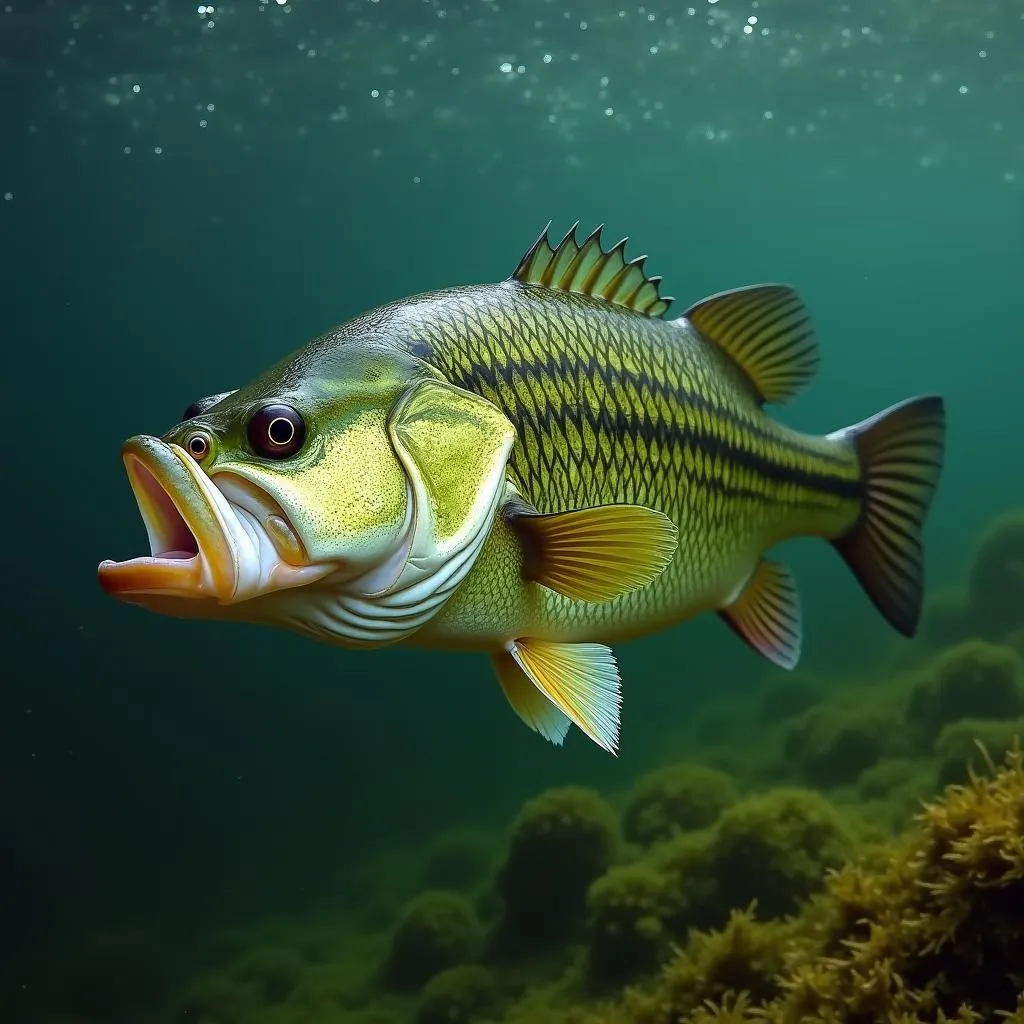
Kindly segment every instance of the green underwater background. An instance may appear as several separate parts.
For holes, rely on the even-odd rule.
[[[1024,12],[1007,1],[608,0],[252,0],[207,4],[0,0],[0,285],[4,388],[4,664],[0,688],[3,926],[0,930],[0,1020],[7,1024],[660,1024],[681,1021],[849,1022],[1024,1021],[1024,768],[1013,743],[1024,731],[1024,286]],[[256,626],[173,621],[106,599],[95,580],[97,562],[144,551],[145,535],[118,453],[126,436],[167,430],[195,398],[235,387],[334,323],[411,292],[506,277],[548,221],[628,236],[681,309],[710,292],[770,279],[794,284],[812,312],[823,354],[819,374],[792,405],[771,412],[797,428],[826,433],[916,393],[941,392],[949,410],[946,467],[927,527],[927,611],[911,642],[886,627],[834,552],[814,540],[786,545],[804,602],[804,660],[793,674],[771,668],[712,616],[616,648],[625,688],[620,756],[610,757],[573,730],[564,748],[550,747],[510,713],[485,657],[402,650],[350,653]]]

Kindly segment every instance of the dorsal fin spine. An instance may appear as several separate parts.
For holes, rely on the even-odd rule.
[[[644,270],[646,255],[628,261],[624,254],[628,238],[623,238],[606,252],[601,244],[602,224],[580,241],[577,234],[579,221],[553,246],[550,239],[550,222],[519,263],[511,278],[524,285],[531,285],[589,296],[649,317],[662,317],[673,299],[660,295],[661,276],[647,276]]]

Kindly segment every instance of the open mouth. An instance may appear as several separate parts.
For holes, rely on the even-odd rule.
[[[301,541],[277,502],[251,482],[233,473],[218,473],[216,484],[181,447],[144,434],[125,441],[122,451],[125,469],[149,537],[150,554],[122,561],[105,560],[98,567],[99,582],[107,592],[126,601],[162,607],[163,598],[207,599],[223,606],[312,582],[335,570],[334,564],[311,564]]]
[[[238,583],[238,559],[230,524],[235,517],[228,502],[183,449],[150,436],[137,436],[125,443],[122,454],[127,474],[149,537],[150,554],[123,561],[105,560],[98,568],[99,581],[105,590],[119,597],[153,594],[191,598],[211,598],[222,601],[232,598]]]

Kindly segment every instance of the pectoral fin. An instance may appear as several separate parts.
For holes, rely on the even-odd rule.
[[[612,753],[616,752],[619,733],[621,697],[618,668],[611,650],[603,645],[592,643],[564,644],[528,638],[514,641],[508,648],[508,653],[535,688],[565,716],[598,745]],[[528,703],[521,702],[513,705],[522,718]],[[503,679],[506,695],[509,691]]]
[[[506,650],[492,656],[492,661],[503,691],[514,711],[526,725],[554,744],[559,746],[563,743],[571,724],[570,719],[552,703],[524,672],[514,657]]]
[[[764,558],[759,564],[739,596],[727,607],[719,611],[719,615],[744,641],[770,661],[785,669],[793,669],[799,660],[802,640],[801,616],[798,595],[793,577],[786,567]]]
[[[662,573],[671,560],[677,545],[677,530],[671,520],[661,512],[645,506],[623,504],[599,506],[549,514],[540,514],[526,506],[512,508],[508,520],[524,541],[527,557],[525,572],[527,577],[571,599],[602,602],[648,585]]]

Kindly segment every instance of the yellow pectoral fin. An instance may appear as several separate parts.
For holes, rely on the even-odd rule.
[[[514,711],[526,725],[554,744],[559,746],[563,743],[571,724],[570,719],[537,688],[510,653],[503,651],[492,656],[492,661],[503,691]]]
[[[678,533],[672,521],[661,512],[644,506],[623,504],[600,506],[549,514],[514,512],[509,521],[525,542],[527,558],[525,572],[527,577],[571,599],[602,602],[648,585],[664,571],[676,550]]]
[[[770,661],[785,669],[794,669],[800,657],[802,633],[799,599],[794,580],[787,568],[765,558],[760,562],[741,593],[731,605],[719,611],[721,618],[751,647]]]
[[[618,745],[621,699],[620,678],[614,656],[608,647],[593,643],[565,644],[528,638],[513,641],[508,652],[536,688],[593,741],[609,752],[615,753]]]

